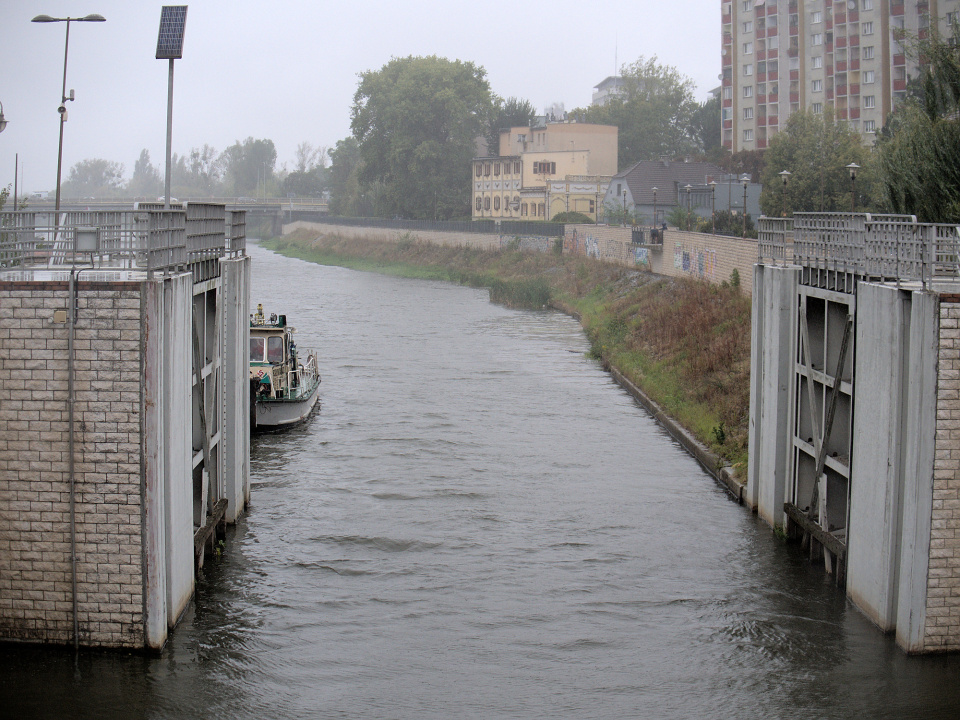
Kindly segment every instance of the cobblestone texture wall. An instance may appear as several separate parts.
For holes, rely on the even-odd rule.
[[[942,302],[940,308],[940,341],[937,404],[936,439],[930,554],[927,584],[926,622],[924,644],[926,650],[960,650],[960,304]]]
[[[68,308],[68,289],[65,282],[4,282],[0,284],[0,638],[70,643],[73,634],[68,440],[67,323],[55,320],[54,312]],[[141,352],[140,285],[136,283],[81,283],[76,339],[75,466],[78,618],[81,645],[142,647],[144,643],[141,541]]]

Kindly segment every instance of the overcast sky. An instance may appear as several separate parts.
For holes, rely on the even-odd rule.
[[[615,72],[616,66],[654,55],[695,81],[698,101],[720,82],[720,3],[715,0],[619,0],[554,0],[547,2],[432,0],[366,0],[362,2],[315,0],[191,0],[188,11],[183,59],[175,61],[173,151],[182,154],[207,142],[218,151],[249,136],[274,140],[280,165],[292,166],[297,145],[304,141],[330,147],[349,134],[350,110],[359,72],[379,69],[394,56],[433,55],[472,62],[485,68],[493,93],[529,99],[539,110],[558,101],[568,110],[589,104],[593,86]],[[0,137],[0,185],[13,184],[16,152],[22,169],[22,190],[51,190],[55,187],[60,96],[66,23],[30,23],[35,15],[81,17],[94,12],[106,17],[106,23],[71,23],[67,86],[77,91],[65,126],[63,180],[74,163],[90,157],[122,162],[128,178],[143,147],[162,169],[165,151],[168,61],[154,59],[162,3],[149,0],[0,0],[0,101],[9,124]]]

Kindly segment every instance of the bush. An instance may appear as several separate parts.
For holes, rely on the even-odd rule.
[[[552,218],[552,222],[558,223],[575,224],[594,224],[594,220],[585,214],[577,211],[569,211],[558,213]]]

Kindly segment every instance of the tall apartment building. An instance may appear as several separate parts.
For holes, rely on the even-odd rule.
[[[871,143],[898,100],[905,97],[907,78],[916,74],[916,67],[895,37],[899,29],[924,39],[935,22],[942,34],[949,35],[960,16],[960,0],[767,0],[722,0],[722,138],[725,147],[733,151],[765,149],[773,135],[784,125],[790,114],[803,108],[818,113],[832,106],[838,119],[847,121]]]

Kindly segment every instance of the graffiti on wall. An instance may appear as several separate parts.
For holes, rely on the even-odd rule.
[[[674,267],[688,273],[693,274],[701,278],[714,280],[717,266],[717,254],[715,250],[706,249],[702,250],[684,250],[682,243],[677,242],[674,249]]]
[[[650,266],[648,248],[642,247],[634,247],[632,251],[635,264],[640,265],[645,265]]]

